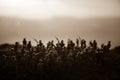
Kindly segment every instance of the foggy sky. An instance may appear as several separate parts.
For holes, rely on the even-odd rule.
[[[32,18],[32,19],[34,18],[43,19],[56,16],[70,16],[84,18],[93,17],[110,16],[108,17],[113,16],[119,16],[120,18],[120,0],[0,0],[0,15],[14,16],[26,18]]]
[[[24,37],[29,38],[27,39],[31,40],[35,45],[34,38],[38,39],[42,39],[45,43],[50,40],[54,39],[55,41],[55,37],[58,37],[67,41],[68,37],[74,40],[78,37],[84,38],[88,41],[96,39],[99,43],[107,43],[107,41],[111,40],[113,45],[113,46],[120,45],[120,37],[119,39],[120,31],[120,0],[0,0],[0,44],[8,42],[9,43],[13,43],[17,41],[21,42]]]

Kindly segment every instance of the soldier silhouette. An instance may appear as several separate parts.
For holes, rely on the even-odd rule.
[[[43,45],[42,41],[40,39],[39,42],[38,46],[42,47]]]
[[[65,45],[63,40],[62,39],[60,44],[61,46],[62,49]]]
[[[27,41],[25,37],[23,40],[23,48],[25,48],[27,44]]]
[[[93,49],[96,50],[97,48],[97,43],[95,39],[93,42]]]
[[[86,48],[86,41],[84,39],[84,48]]]
[[[53,49],[55,47],[53,39],[50,44],[50,45]]]
[[[32,45],[31,46],[31,41],[29,41],[27,45],[28,52],[29,51],[31,51]]]
[[[15,43],[14,49],[15,53],[18,53],[18,50],[19,44],[20,43],[16,42]]]
[[[111,47],[111,41],[108,41],[107,48],[108,53]]]
[[[93,44],[91,40],[89,43],[90,47],[93,47]]]
[[[101,49],[103,49],[105,45],[103,44],[101,44]]]
[[[50,40],[47,44],[47,49],[49,49],[51,43]]]
[[[86,48],[86,42],[83,38],[81,41],[81,47],[82,49]]]
[[[79,39],[76,39],[76,46],[79,47]]]
[[[74,49],[75,45],[73,41],[71,39],[70,44],[70,46],[72,50]]]

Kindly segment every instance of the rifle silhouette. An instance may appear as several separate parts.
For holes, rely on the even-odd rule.
[[[35,38],[34,40],[38,45],[39,43]]]
[[[59,39],[56,37],[55,37],[58,42],[59,43],[60,43]]]

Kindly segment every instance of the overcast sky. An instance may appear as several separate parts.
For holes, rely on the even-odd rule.
[[[16,16],[26,18],[33,18],[31,19],[35,18],[44,19],[51,17],[58,16],[70,16],[84,18],[92,17],[109,16],[120,16],[120,0],[0,0],[0,15],[11,16]]]
[[[91,40],[95,39],[101,43],[107,43],[108,40],[111,40],[114,46],[119,45],[120,43],[120,37],[119,39],[120,31],[120,0],[0,0],[0,44],[6,42],[10,43],[14,43],[16,41],[21,41],[23,37],[25,37],[33,41],[34,43],[34,38],[41,39],[45,42],[46,41],[50,40],[55,39],[55,36],[57,36],[61,39],[67,40],[67,38],[71,38],[74,39],[78,37],[79,36],[86,39],[87,40]],[[21,19],[24,18],[23,20]],[[89,18],[88,20],[86,19]]]

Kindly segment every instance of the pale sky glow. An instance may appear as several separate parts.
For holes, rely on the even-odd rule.
[[[118,0],[0,0],[0,15],[11,16],[16,16],[26,18],[47,18],[57,16],[65,16],[82,17],[92,17],[99,16],[97,17],[102,16],[120,16],[120,4]]]
[[[114,46],[120,44],[120,40],[119,36],[120,32],[120,0],[0,0],[0,44],[6,42],[10,43],[14,43],[15,41],[19,41],[19,42],[25,37],[34,42],[34,38],[41,39],[46,43],[48,41],[54,39],[55,41],[55,36],[59,37],[61,39],[66,40],[69,38],[74,39],[74,40],[79,36],[89,41],[90,40],[96,39],[97,41],[101,43],[105,43],[109,40],[111,40],[112,41]]]
[[[36,17],[34,18],[41,17],[39,18],[43,17],[42,18],[50,17],[54,15],[57,15],[66,13],[67,9],[68,10],[67,6],[66,6],[62,3],[58,1],[50,0],[45,0],[47,1],[43,0],[0,0],[0,5],[1,5],[0,7],[0,11],[2,15],[9,15],[18,16],[32,18]]]

